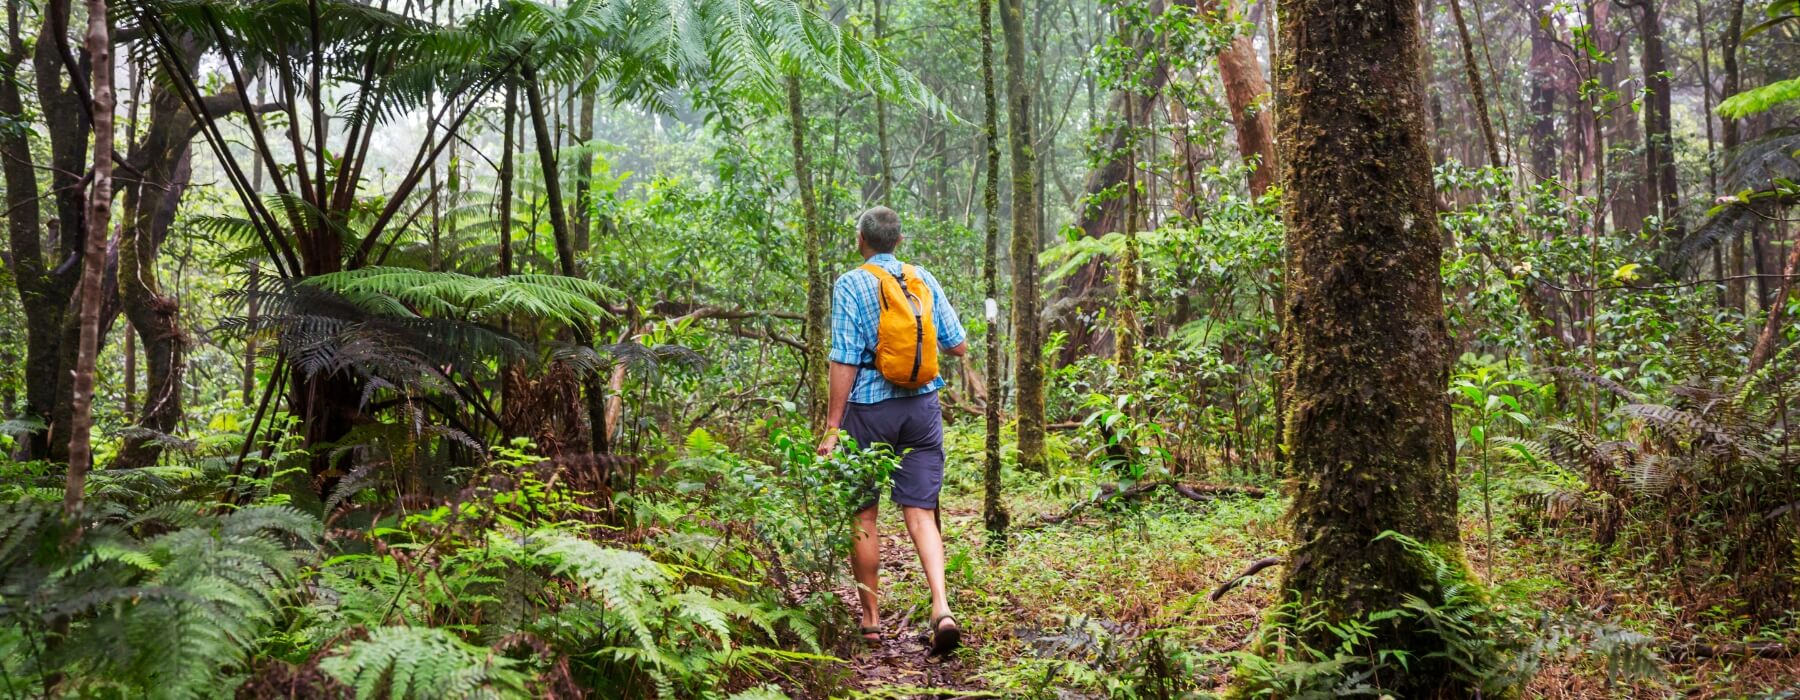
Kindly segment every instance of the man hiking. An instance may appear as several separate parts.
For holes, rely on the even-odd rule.
[[[893,473],[891,499],[900,507],[931,592],[930,652],[934,657],[950,653],[960,644],[961,632],[951,614],[945,590],[945,555],[936,513],[945,460],[942,418],[937,392],[945,384],[937,372],[939,352],[960,357],[967,353],[966,334],[937,281],[925,269],[899,261],[893,253],[902,239],[900,222],[894,211],[877,205],[858,217],[858,247],[866,263],[838,278],[833,290],[829,393],[825,432],[817,452],[825,457],[836,450],[840,428],[854,440],[858,450],[885,444],[899,459],[899,468]],[[860,632],[871,645],[880,643],[879,592],[880,541],[876,529],[879,493],[873,489],[856,515],[858,532],[851,557],[851,570],[858,584],[862,611]]]

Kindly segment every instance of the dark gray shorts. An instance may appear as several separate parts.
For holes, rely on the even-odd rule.
[[[936,391],[921,395],[893,398],[873,404],[848,404],[842,426],[860,448],[881,444],[887,445],[899,457],[899,467],[892,475],[891,499],[898,505],[932,509],[937,508],[945,461],[942,415]],[[872,487],[869,497],[859,511],[877,505],[879,495]]]

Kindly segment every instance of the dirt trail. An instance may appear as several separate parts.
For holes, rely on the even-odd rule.
[[[913,598],[924,599],[925,585],[911,540],[901,531],[885,531],[881,536],[882,618],[881,646],[863,648],[851,661],[854,686],[881,698],[947,698],[994,697],[982,689],[979,681],[967,677],[967,663],[959,658],[945,660],[927,659],[927,645],[924,637],[926,609],[905,602]],[[838,588],[837,594],[852,611],[861,611],[851,583]],[[970,647],[980,644],[980,634],[964,631],[962,656],[972,653]],[[945,512],[946,521],[953,514]]]

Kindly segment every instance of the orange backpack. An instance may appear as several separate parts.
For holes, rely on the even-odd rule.
[[[879,371],[889,382],[904,389],[918,389],[930,383],[939,373],[938,350],[934,319],[932,291],[912,265],[903,265],[900,274],[896,276],[879,266],[871,263],[860,267],[877,278],[879,286],[880,311],[874,361],[870,366]]]

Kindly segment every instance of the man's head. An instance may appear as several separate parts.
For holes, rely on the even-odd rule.
[[[868,209],[859,216],[857,224],[859,246],[865,255],[893,253],[902,238],[900,222],[896,213],[885,206],[876,206]]]

